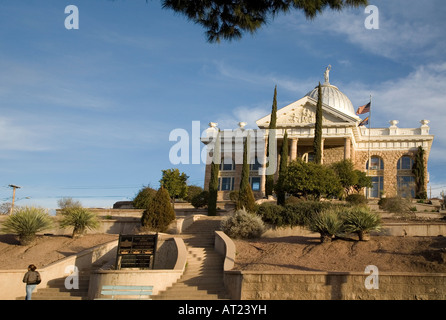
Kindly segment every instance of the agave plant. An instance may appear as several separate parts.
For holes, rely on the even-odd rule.
[[[353,207],[345,214],[344,219],[345,231],[357,234],[360,241],[364,241],[369,240],[369,235],[370,231],[379,231],[381,228],[381,218],[378,214],[371,212],[369,208],[362,206],[357,207]]]
[[[340,210],[332,208],[320,212],[311,217],[308,224],[310,231],[320,233],[320,239],[322,243],[327,242],[331,242],[332,238],[337,235],[344,232],[344,227],[343,222],[340,216]]]
[[[96,215],[87,209],[82,207],[72,207],[64,209],[63,217],[60,222],[60,227],[65,228],[72,227],[73,229],[72,237],[82,236],[86,231],[88,229],[96,229],[99,225],[99,221]]]
[[[12,233],[17,235],[21,245],[29,245],[34,241],[37,233],[48,229],[52,227],[52,220],[46,209],[35,207],[19,207],[6,220],[1,227],[1,231],[7,233]]]

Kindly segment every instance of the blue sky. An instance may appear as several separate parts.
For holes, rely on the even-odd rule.
[[[254,35],[246,35],[242,40],[215,44],[207,44],[203,29],[172,11],[162,9],[159,1],[131,0],[31,1],[2,0],[0,7],[0,202],[11,200],[12,192],[8,185],[13,184],[21,186],[16,195],[19,205],[36,205],[54,209],[61,197],[73,197],[90,207],[111,207],[115,201],[131,199],[143,185],[159,186],[161,170],[176,167],[190,176],[189,183],[203,186],[204,164],[172,165],[169,160],[169,150],[176,143],[169,140],[169,133],[178,127],[192,132],[192,121],[200,121],[203,131],[211,120],[223,128],[234,129],[239,121],[246,121],[252,129],[255,121],[270,112],[274,87],[278,85],[278,102],[279,108],[299,99],[323,80],[324,68],[331,63],[330,81],[346,94],[355,106],[364,105],[373,94],[372,127],[388,127],[388,120],[399,120],[399,127],[416,128],[422,119],[428,119],[435,138],[429,161],[430,185],[433,197],[446,188],[446,178],[443,173],[446,160],[446,78],[445,3],[439,0],[417,1],[369,1],[379,9],[379,30],[365,29],[364,22],[368,15],[362,9],[349,9],[340,13],[327,11],[313,21],[308,21],[298,12],[278,16]],[[79,30],[67,30],[64,25],[65,17],[64,8],[71,4],[79,8]]]

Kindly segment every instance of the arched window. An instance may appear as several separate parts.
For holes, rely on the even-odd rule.
[[[370,158],[370,170],[384,170],[384,164],[383,160],[380,157],[374,156]],[[367,161],[366,165],[366,169],[369,169],[369,161]]]
[[[415,188],[416,190],[415,181],[415,177],[412,172],[412,168],[414,163],[414,161],[411,157],[406,155],[400,158],[397,163],[397,184],[398,194],[403,197],[410,197],[415,198]]]
[[[383,172],[384,168],[384,163],[383,159],[377,156],[372,156],[366,163],[366,169],[368,170],[368,174],[372,180],[372,188],[367,188],[366,192],[369,198],[379,198],[384,190],[384,176]],[[370,161],[370,166],[369,164]]]

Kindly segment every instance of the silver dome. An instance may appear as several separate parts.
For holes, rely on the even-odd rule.
[[[357,117],[353,105],[347,96],[340,91],[337,87],[332,85],[328,83],[324,83],[321,87],[322,93],[322,101],[323,103],[332,107],[350,116]],[[311,91],[306,95],[318,101],[318,87],[317,87]]]

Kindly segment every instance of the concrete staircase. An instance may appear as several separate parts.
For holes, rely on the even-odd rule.
[[[223,281],[223,265],[224,257],[214,251],[214,242],[215,236],[214,231],[220,229],[221,217],[205,217],[193,223],[181,236],[185,243],[188,250],[187,263],[185,271],[180,280],[164,291],[151,298],[154,300],[204,300],[227,299]]]
[[[37,286],[37,290],[34,291],[32,295],[32,300],[88,300],[89,274],[89,272],[79,272],[79,289],[65,289],[65,278],[61,278],[55,279],[49,281],[46,288],[44,288]],[[19,300],[24,300],[25,296],[16,299]]]
[[[224,257],[214,251],[215,230],[219,230],[222,217],[205,217],[193,223],[183,234],[177,236],[182,237],[188,250],[187,263],[185,271],[180,280],[166,290],[152,297],[153,300],[203,300],[226,299],[226,295],[223,282],[223,263]],[[32,295],[32,300],[88,300],[88,291],[90,270],[79,271],[79,289],[74,289],[70,290],[65,288],[65,278],[54,279],[49,282],[46,288],[38,286]],[[16,299],[19,300],[24,300],[25,296]],[[93,269],[99,266],[92,266]]]

